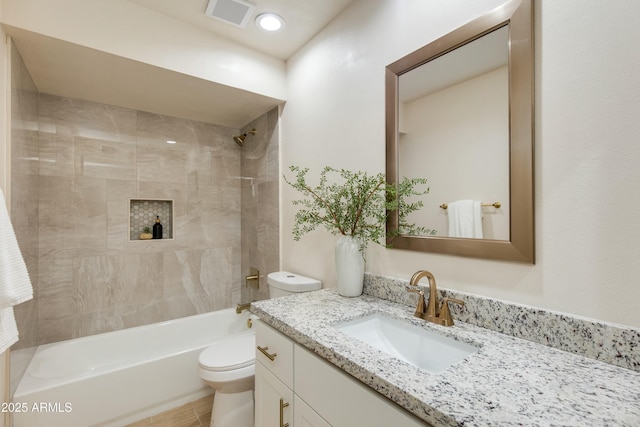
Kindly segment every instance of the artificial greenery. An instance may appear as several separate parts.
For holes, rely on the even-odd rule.
[[[143,232],[146,233],[151,233],[151,228],[147,226],[143,228]]]
[[[295,215],[293,231],[294,239],[299,241],[301,236],[315,229],[321,225],[333,234],[349,235],[358,239],[361,245],[360,249],[363,254],[369,242],[380,243],[383,238],[392,237],[386,231],[386,223],[389,212],[398,210],[399,228],[396,234],[423,235],[432,235],[433,231],[407,222],[407,217],[410,213],[422,208],[423,204],[420,200],[410,203],[406,200],[413,196],[421,196],[428,193],[428,188],[422,191],[416,190],[416,186],[426,184],[427,180],[422,178],[404,179],[396,186],[388,184],[383,173],[371,175],[361,171],[353,172],[348,170],[325,167],[320,174],[320,180],[317,186],[310,185],[307,181],[308,168],[301,168],[297,166],[290,166],[290,170],[296,174],[296,180],[290,181],[284,176],[286,182],[307,198],[292,201],[293,205],[301,207]],[[330,176],[339,178],[340,184],[329,178]]]

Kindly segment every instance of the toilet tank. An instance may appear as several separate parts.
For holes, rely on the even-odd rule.
[[[267,280],[269,287],[270,298],[274,298],[303,292],[307,292],[321,289],[321,281],[285,271],[281,271],[277,272],[268,273]]]

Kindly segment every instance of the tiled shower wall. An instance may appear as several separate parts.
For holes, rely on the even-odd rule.
[[[266,274],[278,270],[279,266],[279,179],[279,138],[278,127],[279,113],[277,108],[245,126],[243,132],[256,128],[256,134],[248,136],[242,149],[242,234],[242,303],[269,298]],[[258,289],[245,286],[245,277],[250,274],[250,267],[256,267],[260,273]]]
[[[39,344],[114,330],[230,307],[240,299],[240,151],[231,139],[236,130],[209,124],[72,99],[39,95],[40,216],[39,275],[38,288]],[[172,240],[129,241],[129,199],[173,199],[174,227]],[[176,140],[177,144],[167,144],[166,140]]]
[[[75,99],[39,94],[16,51],[12,77],[14,83],[12,149],[12,217],[34,286],[35,299],[16,308],[20,339],[13,349],[131,327],[229,307],[241,302],[267,297],[266,279],[256,293],[244,291],[244,265],[257,265],[264,273],[278,268],[278,133],[277,108],[247,125],[246,129],[257,127],[257,135],[250,136],[242,149],[231,140],[240,130]],[[173,236],[172,240],[131,241],[129,231],[130,198],[173,200]],[[240,237],[243,231],[257,235]]]
[[[38,163],[38,93],[35,85],[14,45],[11,43],[11,81],[12,85],[11,100],[11,219],[21,251],[27,267],[34,290],[34,299],[16,306],[14,310],[16,321],[19,326],[20,340],[13,348],[23,348],[31,347],[37,344],[38,321],[37,317],[38,281],[39,190]]]

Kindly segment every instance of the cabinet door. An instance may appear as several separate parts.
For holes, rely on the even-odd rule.
[[[296,345],[295,350],[295,360],[294,387],[295,393],[332,426],[337,427],[370,426],[421,427],[427,425],[407,412],[342,371],[305,349]]]
[[[310,407],[298,396],[294,394],[294,423],[295,427],[332,427]]]
[[[293,367],[294,363],[293,354],[294,344],[292,340],[260,321],[256,321],[254,325],[256,332],[256,360],[260,362],[274,374],[288,387],[293,389]]]
[[[293,399],[293,391],[287,387],[260,362],[256,362],[255,371],[255,427],[283,427],[287,426],[292,427]]]

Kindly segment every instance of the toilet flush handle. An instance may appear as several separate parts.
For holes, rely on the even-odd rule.
[[[274,361],[277,355],[277,353],[270,354],[268,351],[268,347],[265,347],[257,346],[257,349],[269,359],[269,360]]]

